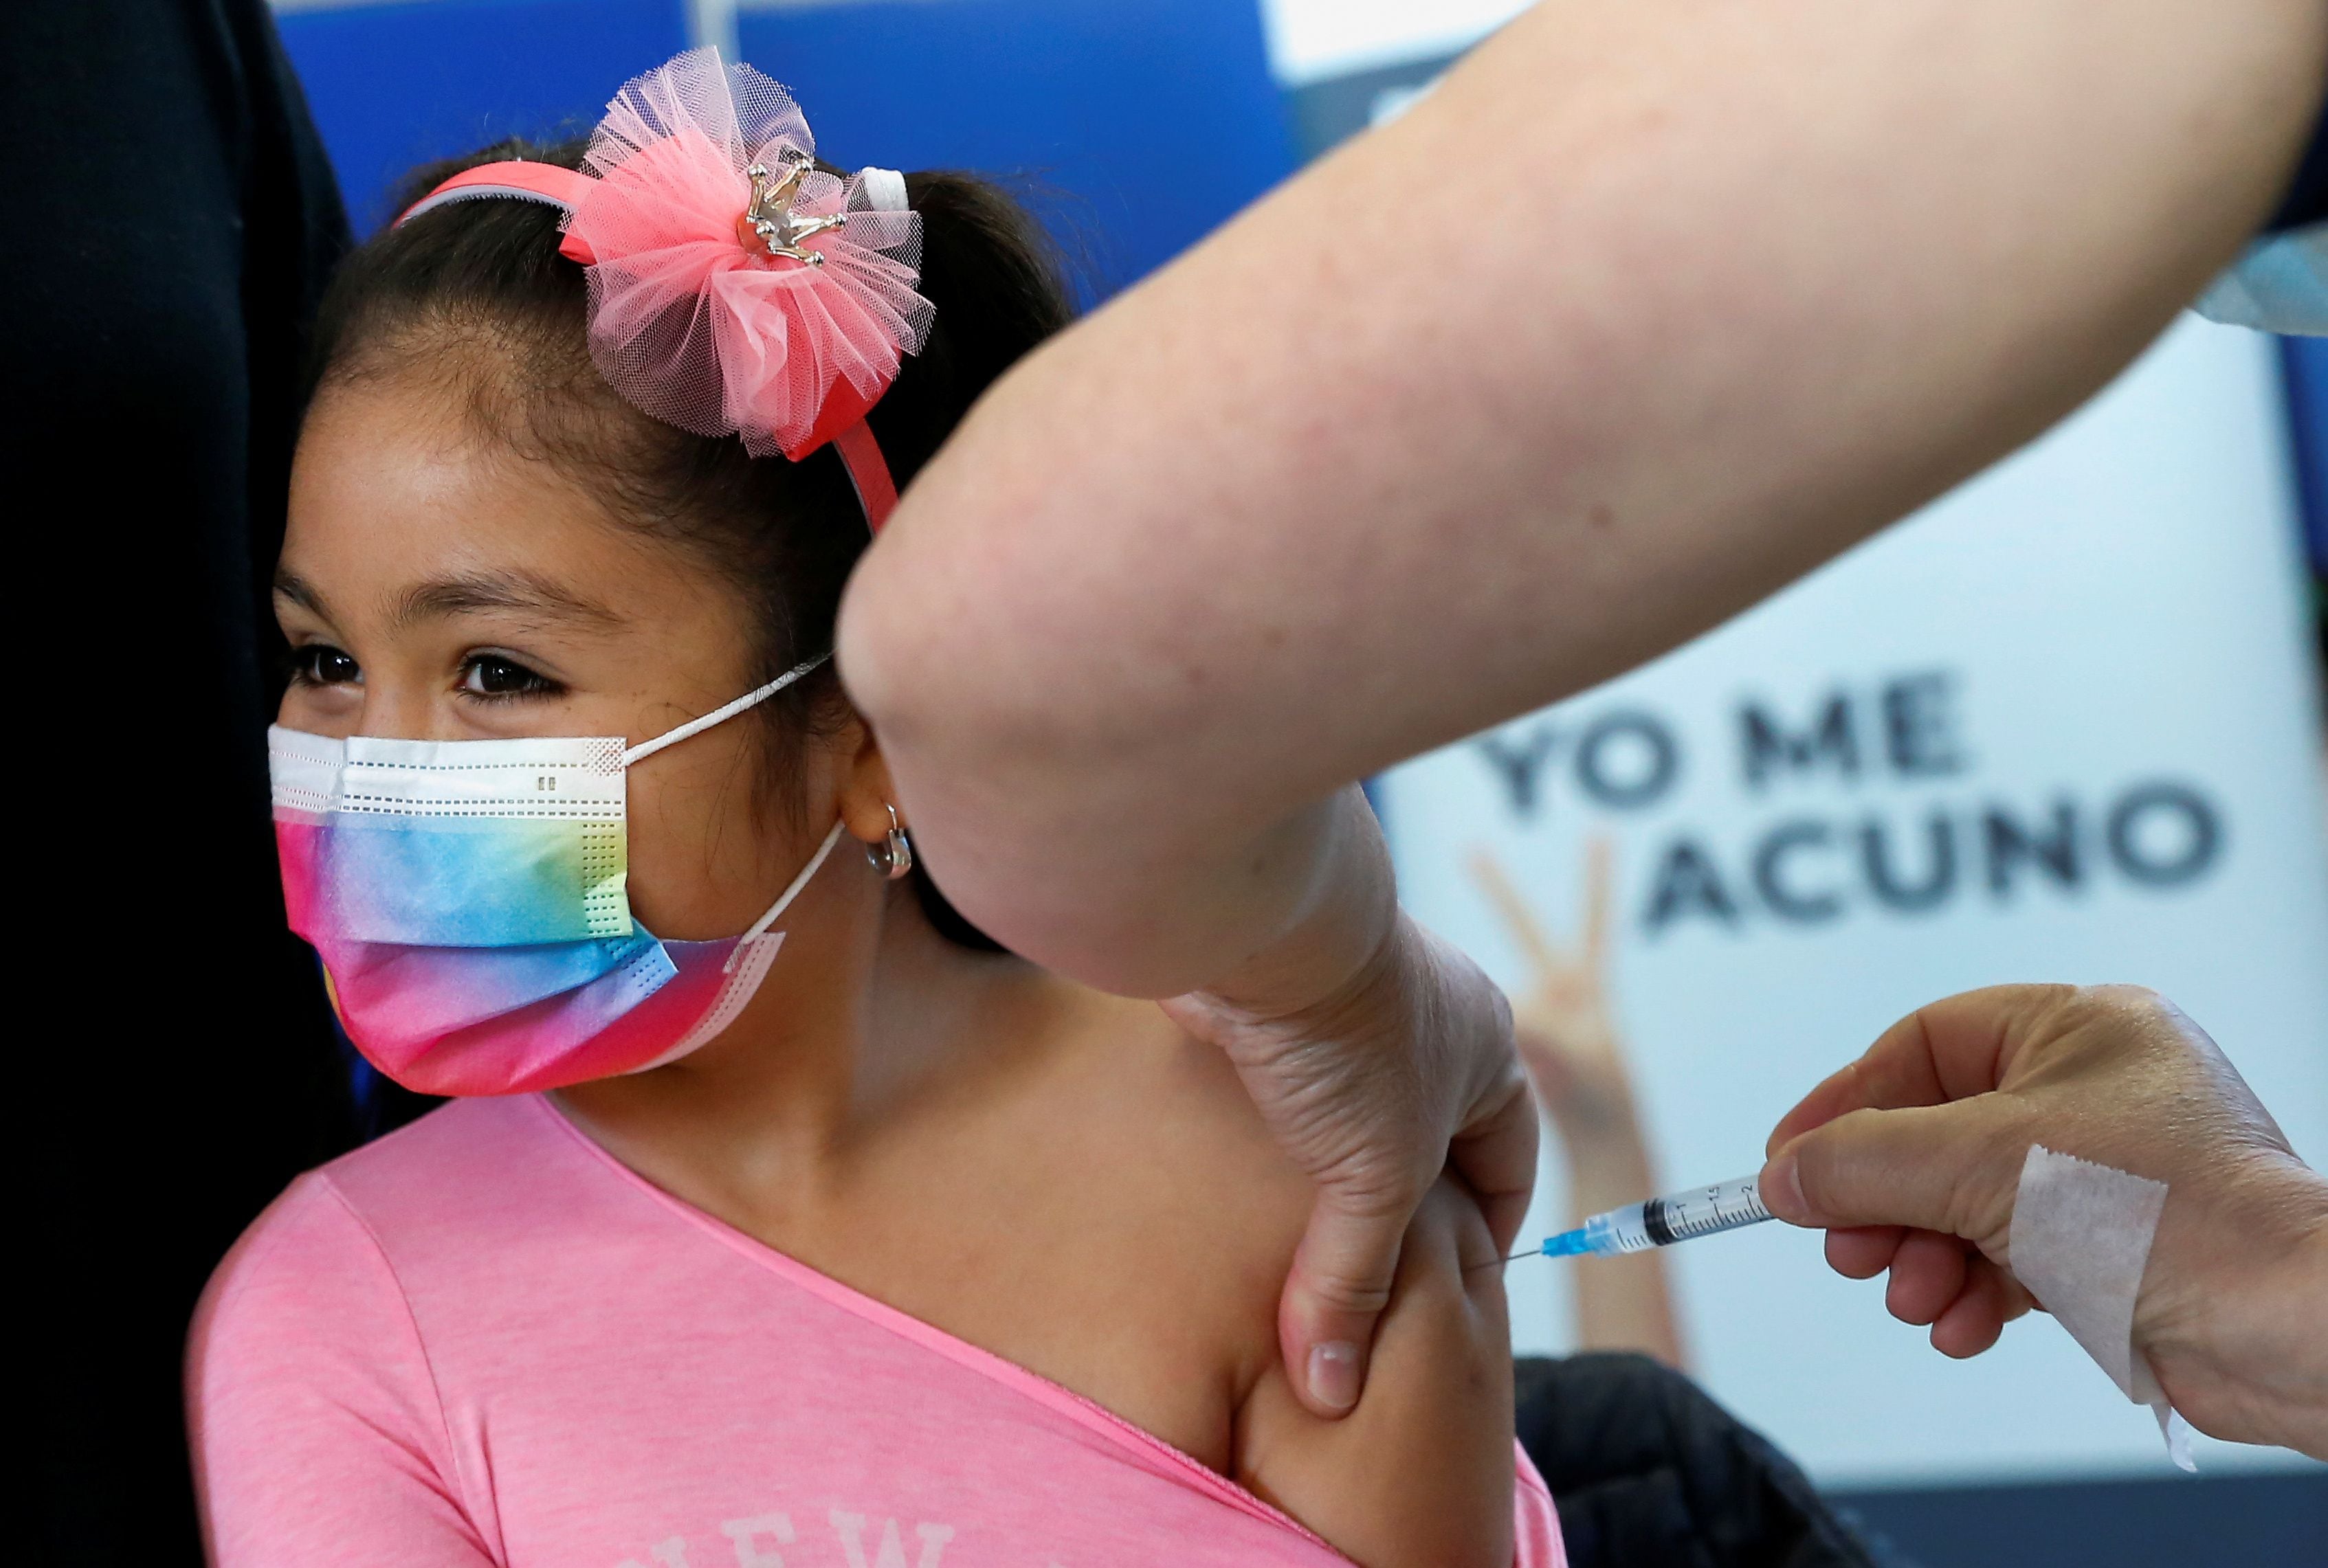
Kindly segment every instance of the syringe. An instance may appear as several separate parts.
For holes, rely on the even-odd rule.
[[[1513,1256],[1593,1255],[1610,1255],[1637,1252],[1762,1222],[1773,1218],[1760,1198],[1758,1175],[1750,1175],[1711,1186],[1687,1190],[1593,1216],[1579,1227],[1547,1238],[1539,1248]]]

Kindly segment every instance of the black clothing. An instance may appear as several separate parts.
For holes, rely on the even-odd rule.
[[[262,736],[277,691],[267,586],[279,543],[299,396],[301,333],[347,231],[331,173],[262,0],[7,0],[0,5],[0,94],[18,138],[5,172],[0,290],[9,313],[0,359],[12,572],[23,639],[18,687],[31,698],[14,730],[39,763],[73,761],[74,799],[25,792],[34,946],[19,958],[10,1090],[34,1178],[34,1261],[16,1276],[37,1314],[30,1437],[45,1471],[33,1484],[43,1524],[24,1554],[44,1563],[191,1564],[199,1559],[178,1391],[184,1331],[196,1294],[224,1249],[296,1173],[349,1145],[351,1115],[311,954],[285,929],[272,845]]]
[[[1517,1434],[1554,1495],[1572,1568],[1887,1568],[1887,1564],[1834,1515],[1798,1469],[1765,1440],[1741,1424],[1684,1377],[1640,1355],[1593,1353],[1554,1360],[1522,1358],[1516,1363]]]

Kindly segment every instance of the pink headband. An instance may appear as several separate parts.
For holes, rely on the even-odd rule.
[[[624,85],[593,133],[582,172],[521,160],[481,165],[450,177],[397,219],[399,225],[446,202],[497,196],[540,201],[562,210],[560,253],[587,267],[589,345],[595,365],[616,390],[649,415],[699,435],[740,434],[751,455],[803,459],[830,442],[846,464],[871,527],[878,530],[896,503],[895,483],[864,416],[926,340],[934,309],[917,291],[921,219],[908,210],[903,175],[868,167],[844,181],[813,168],[813,137],[787,89],[746,65],[724,65],[715,49],[691,51]]]

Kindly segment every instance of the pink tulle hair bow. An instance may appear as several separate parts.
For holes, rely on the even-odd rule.
[[[701,48],[625,84],[594,132],[585,162],[589,180],[565,220],[568,253],[588,261],[589,340],[594,363],[613,387],[646,413],[699,435],[738,434],[756,458],[781,452],[796,462],[857,425],[926,340],[934,310],[917,292],[921,220],[906,206],[902,175],[869,169],[843,180],[813,168],[813,136],[787,89],[759,72]]]

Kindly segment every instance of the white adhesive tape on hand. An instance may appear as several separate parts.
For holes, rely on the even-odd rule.
[[[2147,1362],[2131,1343],[2136,1297],[2167,1192],[2166,1184],[2032,1145],[2021,1173],[2009,1237],[2012,1273],[2131,1400],[2154,1410],[2173,1461],[2186,1471],[2196,1470],[2190,1453],[2190,1428],[2167,1400]]]

